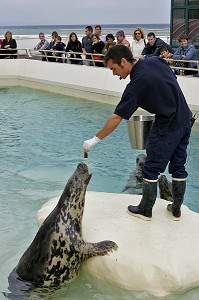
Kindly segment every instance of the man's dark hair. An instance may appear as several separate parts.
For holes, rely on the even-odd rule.
[[[100,25],[96,25],[95,28],[95,29],[99,28],[101,31],[102,29]]]
[[[51,35],[52,36],[58,37],[56,36],[58,36],[58,32],[57,31],[53,31]]]
[[[115,38],[113,35],[113,34],[110,33],[106,35],[106,40],[107,42],[108,38],[111,38],[114,42]]]
[[[184,39],[188,41],[188,36],[187,35],[183,33],[184,34],[181,34],[179,38],[179,42],[181,42],[182,39]]]
[[[156,37],[154,32],[149,32],[147,35],[147,37],[153,36],[155,39]]]
[[[130,62],[136,60],[133,57],[132,53],[130,49],[124,45],[116,45],[112,47],[108,50],[108,51],[103,60],[105,66],[107,66],[107,65],[108,62],[111,58],[114,64],[115,63],[119,65],[121,65],[121,59],[124,58],[128,61]]]
[[[90,31],[93,32],[93,27],[91,26],[87,26],[84,28]]]
[[[162,53],[164,51],[168,51],[168,49],[166,45],[163,45],[160,49],[160,53]]]
[[[58,35],[56,38],[57,38],[57,40],[61,41],[62,40],[61,36]]]

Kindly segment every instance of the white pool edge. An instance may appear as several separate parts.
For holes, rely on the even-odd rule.
[[[117,76],[113,76],[111,71],[106,68],[93,67],[65,64],[53,63],[23,59],[18,59],[16,60],[0,60],[0,86],[18,86],[28,87],[45,91],[67,95],[89,100],[116,105],[118,102],[126,85],[129,81],[129,78],[120,81]],[[199,101],[198,97],[199,93],[199,78],[184,76],[178,76],[178,81],[181,88],[191,109],[195,111],[199,112]]]

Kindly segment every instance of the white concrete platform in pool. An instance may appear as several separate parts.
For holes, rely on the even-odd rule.
[[[93,275],[128,290],[142,291],[146,291],[158,297],[181,292],[199,285],[199,214],[195,213],[183,205],[182,210],[182,219],[178,222],[172,221],[167,214],[166,209],[168,202],[158,198],[153,210],[153,216],[152,221],[147,222],[128,215],[126,211],[129,204],[137,205],[142,196],[97,192],[90,191],[86,193],[86,200],[83,221],[83,236],[86,241],[93,242],[109,239],[117,243],[119,247],[117,251],[105,256],[91,258],[83,264],[83,268]],[[45,203],[37,214],[37,219],[39,226],[57,204],[59,197]]]

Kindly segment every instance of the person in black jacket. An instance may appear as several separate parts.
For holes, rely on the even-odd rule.
[[[155,34],[153,32],[149,32],[151,33],[148,33],[147,38],[148,42],[144,48],[141,54],[141,58],[145,58],[153,56],[160,56],[160,50],[162,46],[166,46],[169,52],[173,54],[174,52],[172,48],[165,42],[161,39],[160,38],[156,38]]]
[[[82,57],[80,53],[82,53],[82,45],[80,41],[79,41],[77,36],[75,32],[71,32],[69,36],[69,40],[67,45],[66,48],[66,52],[70,52],[70,60],[71,64],[78,64],[82,65]],[[72,52],[81,52],[77,54]]]
[[[101,67],[105,67],[104,66],[103,62],[98,62],[98,60],[103,60],[103,56],[97,54],[102,54],[102,50],[104,49],[105,45],[105,43],[101,40],[99,38],[96,34],[93,34],[92,37],[92,43],[93,49],[93,53],[95,53],[95,55],[93,55],[94,62],[95,66]]]
[[[58,62],[63,63],[63,59],[61,57],[64,55],[58,51],[62,51],[62,53],[65,49],[65,45],[66,47],[65,43],[62,42],[62,38],[58,35],[55,40],[55,43],[53,47],[52,48],[53,51],[52,54],[54,57],[58,57],[60,58],[55,58],[55,61]]]
[[[59,36],[57,31],[53,31],[51,35],[51,40],[49,44],[48,49],[51,51],[47,52],[46,52],[48,57],[48,61],[55,61],[55,59],[48,56],[52,56],[52,54],[53,46],[54,46],[56,42],[56,38]]]
[[[17,58],[17,50],[13,50],[11,49],[15,49],[17,48],[17,44],[15,39],[12,38],[12,33],[11,31],[7,31],[5,34],[5,40],[4,38],[2,44],[1,48],[6,50],[2,51],[5,53],[5,56],[1,56],[1,58],[11,59],[16,58]]]

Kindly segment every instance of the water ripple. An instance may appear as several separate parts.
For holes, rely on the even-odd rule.
[[[131,150],[125,121],[120,125],[113,134],[108,137],[94,149],[90,152],[87,161],[82,156],[82,144],[83,140],[90,138],[96,133],[103,124],[108,116],[113,112],[113,106],[109,105],[79,100],[75,98],[44,92],[35,91],[27,88],[16,87],[7,89],[0,89],[0,93],[4,95],[1,100],[0,125],[0,143],[1,147],[0,156],[1,160],[0,181],[0,264],[1,268],[0,279],[0,291],[7,291],[7,277],[9,273],[16,265],[22,254],[31,242],[37,231],[35,215],[40,206],[49,199],[59,195],[79,162],[86,161],[93,176],[89,184],[89,190],[111,192],[121,192],[127,181],[130,174],[135,167],[135,159],[138,154],[145,151]],[[101,289],[92,278],[87,279],[86,275],[82,273],[69,287],[60,289],[49,299],[66,299],[105,299],[109,300],[134,299],[154,299],[147,295],[134,293],[130,295],[120,289],[116,290],[108,285],[106,290],[104,281]],[[187,185],[186,204],[199,213],[198,193],[199,147],[199,124],[194,124],[187,168],[190,174]],[[178,299],[177,296],[171,299]]]

